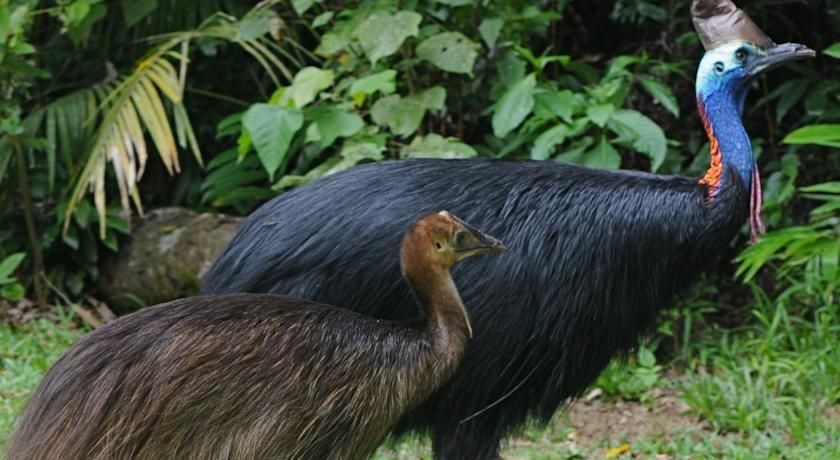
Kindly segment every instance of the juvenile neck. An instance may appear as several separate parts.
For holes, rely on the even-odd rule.
[[[724,87],[715,89],[708,94],[698,93],[697,98],[698,108],[710,142],[711,160],[709,169],[701,181],[709,187],[709,198],[714,198],[727,181],[732,180],[728,175],[730,169],[736,171],[747,190],[749,190],[754,172],[755,166],[750,140],[744,128],[741,118],[746,89]]]
[[[404,267],[404,273],[420,305],[424,318],[423,329],[429,336],[436,349],[455,358],[460,357],[464,346],[471,333],[468,323],[466,310],[449,271],[438,267],[432,267],[420,269],[413,267]]]

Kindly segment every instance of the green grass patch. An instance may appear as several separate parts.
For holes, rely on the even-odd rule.
[[[52,363],[56,361],[70,345],[84,334],[83,330],[53,323],[46,320],[38,320],[15,328],[0,323],[0,447],[4,446],[15,416],[22,408],[30,392],[34,390],[43,375]]]

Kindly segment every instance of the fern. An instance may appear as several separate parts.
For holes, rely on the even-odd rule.
[[[100,224],[100,236],[104,238],[106,230],[106,171],[109,163],[115,174],[121,205],[126,215],[130,215],[132,203],[141,215],[143,211],[137,186],[142,176],[151,150],[156,151],[170,175],[180,172],[179,151],[188,149],[201,165],[202,155],[183,101],[189,63],[190,41],[200,38],[214,38],[236,44],[260,63],[271,79],[279,86],[281,79],[291,80],[293,73],[290,67],[301,67],[300,60],[267,37],[272,30],[282,26],[282,20],[270,9],[277,1],[261,2],[240,19],[218,12],[213,14],[194,30],[167,34],[157,37],[158,43],[137,63],[129,74],[117,78],[111,82],[76,91],[30,113],[25,122],[27,134],[34,137],[40,134],[45,138],[46,161],[50,187],[54,185],[57,162],[61,162],[70,175],[74,177],[64,218],[65,233],[75,210],[88,191],[92,193]],[[8,159],[1,157],[0,168],[4,167]],[[284,43],[300,46],[291,39]]]

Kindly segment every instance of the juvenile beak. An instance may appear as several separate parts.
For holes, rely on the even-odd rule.
[[[478,254],[489,253],[501,253],[506,251],[507,249],[501,241],[491,236],[485,234],[481,232],[461,221],[457,221],[463,226],[463,232],[456,242],[454,249],[458,259],[459,260]]]
[[[790,43],[776,44],[766,49],[764,54],[753,57],[744,67],[748,75],[754,76],[766,70],[774,68],[791,61],[815,57],[816,55],[815,51],[802,44]]]

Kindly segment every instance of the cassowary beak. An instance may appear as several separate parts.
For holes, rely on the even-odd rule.
[[[453,216],[451,217],[461,226],[461,230],[455,235],[456,240],[453,247],[457,260],[461,260],[478,254],[487,253],[504,253],[507,249],[501,241],[491,236],[485,234],[479,231]],[[473,338],[473,332],[469,316],[466,310],[462,311],[468,333],[468,337]]]
[[[457,234],[454,249],[457,259],[459,260],[479,254],[488,253],[501,253],[506,251],[507,249],[501,241],[491,236],[485,234],[475,229],[462,221],[458,220],[458,223],[462,226],[462,230]]]
[[[766,70],[774,68],[791,61],[815,57],[816,55],[815,51],[802,44],[789,43],[774,45],[764,50],[764,53],[753,57],[745,64],[744,68],[748,75],[754,76]]]

